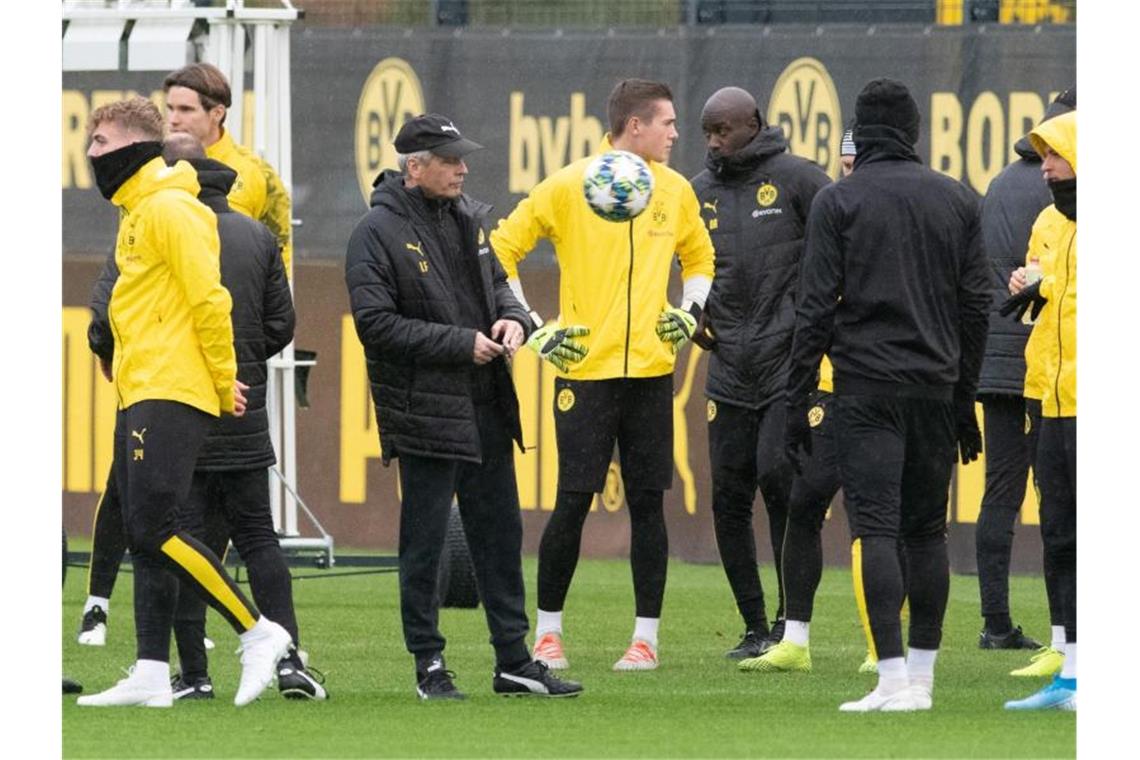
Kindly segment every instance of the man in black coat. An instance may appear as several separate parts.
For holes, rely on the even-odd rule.
[[[1012,271],[1024,265],[1031,229],[1040,211],[1053,202],[1047,184],[1041,181],[1041,158],[1025,136],[1013,146],[1019,157],[992,180],[982,204],[981,218],[984,247],[991,267],[994,304],[990,315],[989,332],[978,387],[978,399],[983,405],[986,458],[985,489],[975,533],[979,590],[984,626],[978,638],[982,649],[1038,649],[1041,645],[1013,625],[1009,607],[1008,580],[1014,529],[1025,495],[1028,473],[1035,459],[1037,433],[1041,418],[1040,400],[1024,397],[1026,369],[1025,350],[1031,327],[997,313],[1008,294],[1007,285]],[[1051,645],[1042,649],[1028,666],[1013,671],[1013,675],[1048,676],[1061,669],[1064,629],[1054,570],[1046,560],[1045,583],[1053,631]],[[1076,108],[1075,88],[1063,92],[1047,109],[1044,121]]]
[[[426,700],[463,698],[443,660],[445,640],[438,628],[437,574],[452,498],[456,494],[497,659],[492,688],[497,693],[574,697],[582,686],[555,678],[541,662],[533,661],[524,638],[528,632],[521,562],[522,527],[511,441],[522,447],[522,433],[509,362],[533,324],[510,290],[505,273],[488,244],[486,215],[491,207],[462,194],[467,167],[462,157],[482,147],[463,137],[449,118],[425,113],[406,122],[394,140],[402,172],[384,171],[375,179],[370,210],[355,227],[348,245],[345,276],[357,333],[364,348],[385,465],[398,457],[402,490],[399,548],[401,612],[406,647],[414,655],[418,696]]]
[[[855,170],[849,177],[818,192],[810,212],[788,388],[787,444],[792,456],[812,445],[807,413],[821,358],[826,350],[834,369],[832,409],[839,471],[878,661],[879,685],[863,699],[841,705],[842,712],[925,710],[932,706],[933,675],[949,590],[949,567],[946,544],[947,495],[957,447],[964,463],[977,458],[982,445],[973,406],[987,328],[989,274],[982,248],[978,204],[971,191],[960,183],[923,166],[913,147],[918,138],[920,117],[916,103],[903,83],[880,78],[867,84],[856,100]],[[904,593],[896,542],[901,534],[906,547],[910,612],[909,653],[904,661],[899,611]]]
[[[816,192],[831,181],[814,163],[789,153],[782,128],[764,124],[752,95],[738,87],[725,87],[714,93],[705,104],[700,120],[708,148],[705,170],[691,180],[716,251],[715,275],[696,342],[711,353],[706,385],[714,528],[722,563],[746,630],[740,642],[725,655],[738,660],[758,656],[782,637],[784,602],[782,551],[793,473],[783,451],[784,397],[795,318],[794,302],[808,212]],[[752,527],[753,503],[758,485],[767,511],[779,593],[775,627],[769,631]]]

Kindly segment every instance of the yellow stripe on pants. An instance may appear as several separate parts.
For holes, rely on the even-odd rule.
[[[87,582],[87,594],[91,597],[92,579],[92,573],[94,565],[95,548],[94,541],[97,532],[95,527],[98,523],[99,514],[106,497],[106,489],[103,490],[97,503],[92,521],[92,545],[90,558],[88,563]]]
[[[193,577],[199,584],[225,608],[244,630],[249,631],[254,625],[255,621],[246,605],[242,603],[214,566],[196,550],[176,536],[172,536],[161,547],[161,551]]]
[[[853,541],[851,548],[852,562],[852,574],[855,599],[860,620],[867,641],[868,651],[872,659],[877,662],[878,658],[869,619],[863,582],[862,563],[862,554],[861,539],[857,538]]]

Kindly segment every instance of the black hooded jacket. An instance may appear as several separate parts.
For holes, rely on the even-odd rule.
[[[706,317],[717,342],[710,358],[706,387],[708,398],[756,410],[784,397],[795,319],[795,299],[808,213],[815,194],[831,180],[812,162],[788,153],[783,130],[776,125],[762,128],[749,144],[725,158],[710,154],[706,160],[707,168],[690,181],[701,203],[701,213],[716,249],[715,276],[705,309]]]
[[[989,332],[978,387],[978,394],[1023,395],[1026,374],[1025,347],[1032,327],[1008,316],[1000,316],[996,310],[1009,297],[1008,283],[1011,272],[1018,267],[1024,266],[1031,229],[1039,213],[1054,201],[1041,173],[1041,159],[1025,136],[1013,146],[1020,158],[1007,166],[991,181],[981,208],[981,219],[984,249],[990,264],[993,300],[989,320]]]
[[[455,295],[462,288],[473,290],[488,325],[500,319],[514,319],[529,333],[533,322],[508,287],[506,275],[488,241],[486,216],[492,207],[464,195],[453,203],[428,204],[418,189],[405,189],[401,173],[386,171],[376,178],[369,211],[356,226],[348,243],[345,277],[358,338],[363,344],[385,464],[402,453],[476,462],[483,461],[471,387],[477,370],[473,357],[475,328],[462,326],[463,317]],[[495,401],[520,449],[523,445],[517,398],[507,361],[500,356],[490,363]],[[444,213],[453,213],[462,245],[458,258],[444,247]],[[451,261],[467,262],[471,276],[460,282],[452,281]]]
[[[973,400],[986,337],[991,286],[989,268],[981,248],[980,215],[975,194],[959,182],[924,167],[902,133],[889,127],[858,127],[855,136],[858,153],[853,174],[818,192],[809,217],[806,248],[802,267],[789,392],[789,405],[806,405],[822,354],[827,352],[833,365],[835,393]]]
[[[265,406],[267,375],[266,360],[286,347],[293,338],[295,319],[292,298],[276,238],[264,225],[230,208],[226,196],[237,175],[226,165],[211,159],[192,159],[201,189],[198,199],[215,213],[220,244],[220,265],[221,281],[232,296],[232,320],[238,380],[249,386],[245,392],[247,406],[244,416],[222,415],[213,426],[200,452],[196,465],[197,471],[234,471],[266,468],[277,461],[269,436],[268,416]],[[118,272],[112,251],[94,287],[91,302],[93,317],[88,333],[89,346],[101,358],[111,360],[114,346],[107,320],[107,307]]]

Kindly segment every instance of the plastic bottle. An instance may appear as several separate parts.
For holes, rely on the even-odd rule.
[[[1031,287],[1042,279],[1042,272],[1039,259],[1035,257],[1030,259],[1025,268],[1025,272],[1026,288]],[[1031,325],[1035,323],[1035,319],[1031,318],[1032,307],[1025,311],[1021,318],[1022,324]]]

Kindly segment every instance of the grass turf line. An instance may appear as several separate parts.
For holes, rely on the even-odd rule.
[[[288,702],[271,689],[256,703],[240,710],[231,704],[239,675],[236,635],[212,612],[207,631],[217,644],[209,661],[218,698],[209,702],[177,703],[172,710],[78,708],[74,696],[63,697],[63,757],[878,757],[1075,757],[1075,716],[1070,713],[1007,713],[1002,701],[1027,695],[1044,681],[1008,677],[1008,671],[1027,663],[1030,652],[981,651],[976,647],[980,623],[976,577],[954,576],[932,712],[917,714],[840,715],[838,703],[861,696],[873,686],[875,677],[855,673],[866,652],[846,570],[825,570],[812,627],[812,674],[739,673],[721,654],[736,643],[742,629],[720,566],[671,562],[661,630],[661,668],[655,672],[614,673],[609,668],[623,652],[632,631],[633,603],[628,561],[583,560],[567,601],[566,640],[571,678],[584,682],[586,693],[576,700],[503,699],[490,693],[493,658],[482,610],[442,610],[441,629],[448,638],[447,661],[469,699],[461,703],[422,703],[415,699],[412,662],[402,643],[395,573],[294,582],[302,642],[314,666],[327,673],[328,703]],[[111,686],[134,659],[131,574],[121,574],[112,603],[106,648],[81,647],[74,641],[85,592],[85,570],[71,568],[63,601],[63,671],[93,693]],[[1049,626],[1041,579],[1014,576],[1010,592],[1014,619],[1032,636],[1048,639]],[[529,616],[534,614],[535,559],[525,559]],[[775,602],[775,574],[767,567],[761,568],[770,610]]]

